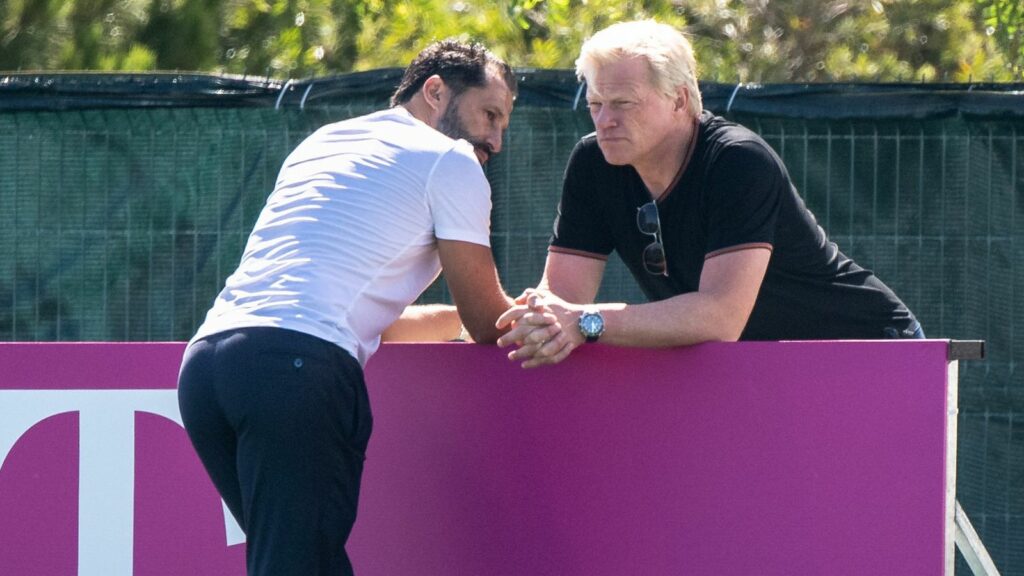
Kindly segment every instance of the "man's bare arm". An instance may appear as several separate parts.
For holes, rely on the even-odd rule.
[[[490,247],[468,242],[438,239],[438,246],[443,272],[461,321],[474,341],[480,343],[494,343],[505,330],[496,327],[496,321],[500,315],[513,305],[513,300],[506,295],[500,283]]]
[[[621,303],[586,306],[565,301],[557,290],[576,296],[589,294],[589,284],[582,286],[573,277],[559,274],[560,270],[572,270],[572,266],[546,266],[546,284],[556,298],[548,298],[545,303],[557,317],[563,327],[574,326],[584,308],[595,308],[601,311],[605,321],[605,331],[600,342],[621,346],[662,347],[686,345],[709,341],[735,341],[740,337],[755,303],[771,254],[767,248],[755,247],[718,255],[705,261],[698,291],[651,303],[631,305]],[[566,328],[557,336],[547,339],[530,335],[536,328],[524,324],[515,327],[499,341],[499,345],[521,344],[520,348],[510,353],[510,359],[524,361],[524,366],[529,367],[559,362],[584,341],[579,331]],[[521,306],[504,314],[503,320],[513,317]],[[562,258],[581,258],[577,256],[558,255]]]
[[[453,340],[458,338],[462,331],[462,325],[455,306],[439,304],[407,306],[399,319],[382,333],[382,341],[389,342],[436,342]]]

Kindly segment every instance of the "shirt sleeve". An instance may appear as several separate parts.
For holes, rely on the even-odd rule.
[[[781,161],[766,144],[752,140],[732,144],[720,153],[709,173],[709,182],[707,188],[707,245],[705,249],[705,258],[750,246],[762,246],[771,249],[774,241],[774,233],[783,192],[780,188],[789,184]]]
[[[587,160],[588,156],[594,154],[594,150],[586,150],[582,140],[574,149],[568,162],[563,182],[563,190],[559,204],[550,246],[551,251],[571,253],[604,259],[611,253],[614,247],[614,239],[607,225],[606,219],[602,217],[599,203],[601,192],[596,185],[599,178],[595,173],[596,163]]]
[[[439,239],[464,241],[490,247],[491,190],[482,168],[468,143],[459,141],[454,147],[440,158],[428,180],[427,197],[434,223],[434,234]]]

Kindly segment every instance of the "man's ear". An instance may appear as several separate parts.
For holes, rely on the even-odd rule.
[[[688,111],[689,94],[687,88],[683,86],[679,86],[676,91],[676,96],[674,108],[677,111]]]
[[[441,77],[435,74],[426,79],[421,90],[425,101],[432,109],[436,110],[441,106],[447,95],[448,88]]]

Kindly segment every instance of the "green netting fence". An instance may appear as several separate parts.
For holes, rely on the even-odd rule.
[[[288,83],[195,75],[14,75],[0,80],[0,341],[168,341],[189,339],[236,261],[286,153],[319,125],[383,107],[401,72],[384,70]],[[781,154],[809,206],[842,249],[890,284],[917,314],[929,337],[986,340],[988,358],[961,364],[957,493],[1003,575],[1024,575],[1024,370],[1024,195],[1024,85],[806,85],[744,86],[707,84],[702,86],[707,108],[753,127]],[[537,282],[542,269],[565,162],[576,139],[593,129],[571,72],[526,69],[504,152],[486,170],[493,186],[493,248],[504,285],[513,294]],[[599,298],[634,302],[643,300],[622,265],[613,258]],[[423,302],[448,299],[442,282],[424,294]],[[958,558],[957,573],[970,573]]]

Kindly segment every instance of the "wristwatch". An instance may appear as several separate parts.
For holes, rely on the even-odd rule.
[[[580,332],[588,343],[596,342],[603,333],[605,329],[605,324],[602,314],[596,310],[584,310],[578,320],[578,324]]]

